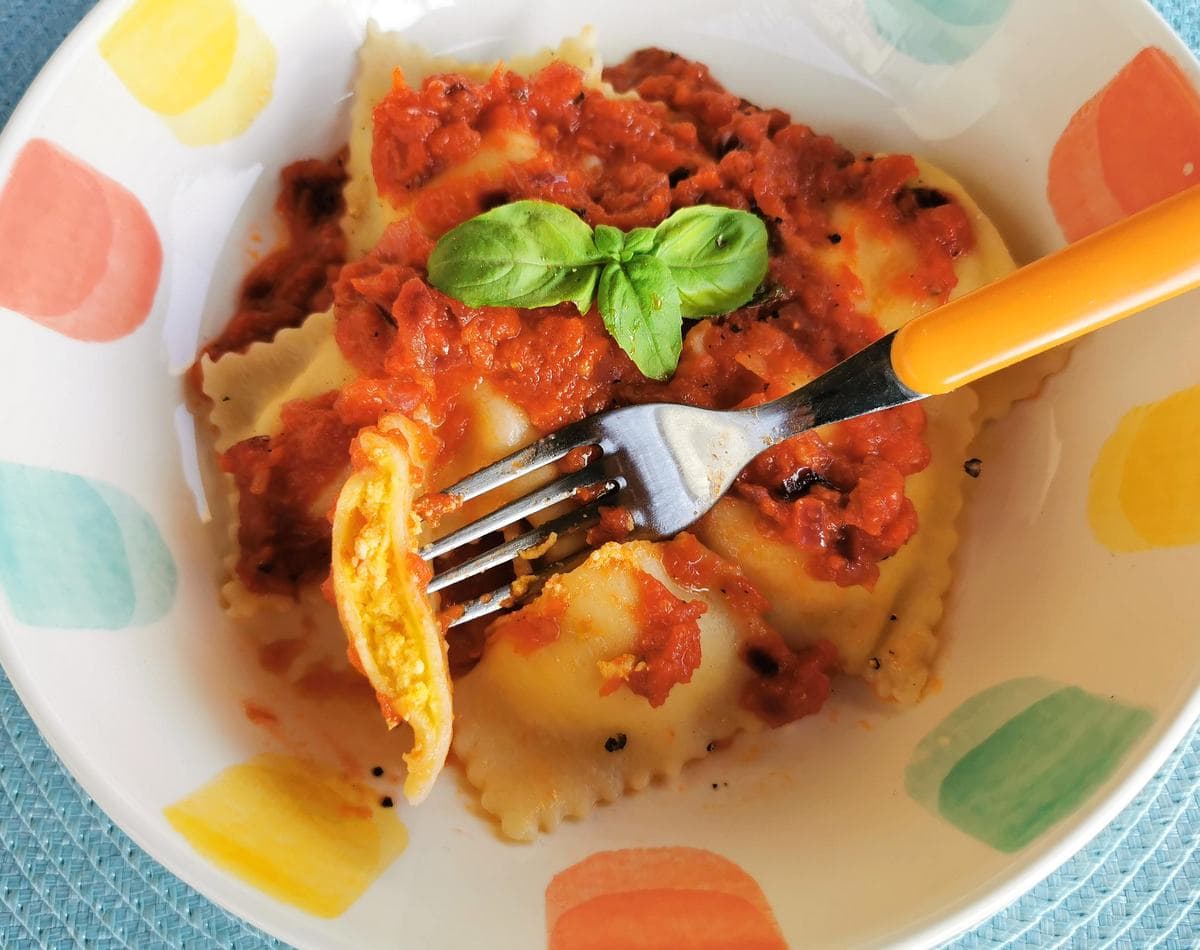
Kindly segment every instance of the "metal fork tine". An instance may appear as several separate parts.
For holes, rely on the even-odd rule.
[[[517,600],[527,601],[540,592],[546,581],[559,571],[552,569],[545,574],[532,579],[534,583],[528,583],[522,588],[519,597],[514,597],[515,582],[508,583],[491,592],[461,604],[461,613],[447,623],[447,628],[512,607],[518,606]]]
[[[503,610],[520,606],[536,597],[553,576],[572,570],[584,561],[590,552],[590,548],[570,555],[545,567],[539,574],[523,578],[500,587],[489,593],[457,605],[462,611],[446,624],[448,628]]]
[[[573,449],[595,444],[592,426],[581,423],[576,423],[540,439],[531,445],[512,454],[474,473],[442,491],[442,494],[453,496],[464,502],[522,476],[535,469],[563,458]]]
[[[575,510],[536,528],[434,576],[426,589],[432,593],[474,576],[500,564],[513,560],[522,552],[537,547],[553,535],[562,536],[597,520],[599,503],[610,491]]]
[[[506,608],[512,592],[512,583],[503,586],[488,594],[483,595],[461,604],[462,612],[448,623],[446,627],[452,627]]]
[[[447,535],[424,546],[418,553],[424,560],[429,561],[510,524],[569,498],[579,489],[591,485],[603,483],[606,492],[619,486],[614,480],[606,480],[600,466],[595,463],[579,471],[556,480],[541,488],[511,502]]]

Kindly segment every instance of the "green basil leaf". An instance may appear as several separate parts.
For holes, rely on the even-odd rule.
[[[677,367],[682,347],[682,321],[678,291],[668,266],[651,256],[638,256],[625,263],[610,263],[605,266],[599,279],[598,300],[600,314],[608,330],[646,378],[659,380],[668,378]]]
[[[678,288],[683,317],[699,317],[727,313],[745,304],[765,277],[768,265],[767,230],[762,220],[749,212],[708,205],[701,205],[678,210],[655,228],[653,256],[668,266]]]
[[[596,226],[593,237],[595,246],[600,255],[609,260],[614,261],[620,260],[621,250],[626,239],[624,234],[618,229],[608,225],[601,224]]]
[[[620,253],[620,261],[629,261],[633,256],[651,252],[655,236],[655,229],[646,227],[638,227],[623,236],[624,243]]]
[[[489,306],[544,307],[570,300],[582,314],[590,308],[601,262],[589,226],[567,208],[548,202],[526,200],[503,205],[467,221],[441,236],[430,257],[427,268],[430,284],[471,307]]]

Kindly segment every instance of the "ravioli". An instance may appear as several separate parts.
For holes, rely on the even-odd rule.
[[[919,528],[899,552],[879,565],[879,579],[873,587],[839,587],[806,572],[804,554],[766,529],[752,504],[736,498],[726,497],[695,529],[701,540],[740,567],[771,603],[770,620],[793,647],[802,647],[824,638],[837,646],[845,672],[866,679],[880,697],[911,704],[921,698],[938,651],[936,627],[942,613],[943,597],[952,579],[951,558],[957,545],[956,520],[962,503],[963,465],[980,423],[1003,413],[1014,400],[1030,394],[1030,384],[1039,379],[1036,370],[998,379],[989,387],[985,406],[971,386],[924,402],[931,461],[923,471],[907,477],[904,490],[918,512]],[[823,266],[848,272],[862,284],[861,307],[890,332],[931,307],[931,302],[897,291],[911,262],[911,250],[892,236],[880,234],[873,222],[861,220],[861,209],[851,205],[836,208],[832,216],[842,240],[823,253]],[[995,228],[955,180],[923,160],[914,185],[947,192],[970,213],[976,246],[954,264],[958,283],[950,297],[960,296],[1010,272],[1015,266]]]
[[[871,590],[861,586],[840,587],[807,574],[804,554],[765,530],[753,504],[728,496],[696,526],[696,534],[710,547],[739,566],[770,602],[769,619],[793,648],[802,648],[824,638],[836,646],[845,673],[865,679],[880,697],[910,703],[920,699],[937,653],[936,625],[942,614],[944,594],[952,580],[951,559],[958,540],[955,524],[961,505],[962,462],[975,430],[971,420],[977,404],[973,391],[963,390],[929,403],[926,409],[928,421],[926,435],[933,457],[925,471],[907,477],[904,491],[917,509],[920,524],[914,536],[893,556],[879,565],[879,579]]]
[[[397,33],[381,31],[372,22],[359,55],[359,68],[351,112],[350,154],[347,167],[350,175],[345,191],[347,210],[343,223],[351,259],[363,256],[377,244],[388,225],[406,216],[417,196],[399,208],[379,194],[371,160],[374,130],[373,109],[391,87],[397,70],[408,85],[416,86],[428,75],[451,72],[480,80],[486,79],[501,63],[464,62],[450,57],[435,57]],[[558,47],[511,59],[502,65],[520,75],[531,75],[555,59],[570,64],[582,70],[587,85],[600,86],[600,59],[595,50],[593,29],[587,27],[576,37],[565,38]],[[507,164],[526,161],[536,153],[537,144],[527,137],[507,137],[490,141],[469,165],[457,167],[446,174],[460,175],[493,170],[498,175]]]
[[[390,415],[358,435],[353,472],[339,494],[333,522],[332,584],[338,613],[349,642],[351,659],[373,685],[389,728],[406,721],[415,735],[412,750],[404,756],[408,768],[403,790],[410,803],[417,804],[428,795],[448,753],[453,717],[446,645],[421,578],[426,573],[414,551],[421,524],[413,510],[414,499],[426,484],[422,462],[430,456],[430,436],[421,427],[402,416]]]
[[[653,778],[677,775],[686,762],[704,755],[709,744],[744,730],[760,730],[763,722],[738,703],[752,673],[737,653],[751,618],[731,608],[719,591],[692,591],[679,586],[663,568],[661,543],[611,543],[594,551],[578,569],[551,579],[537,601],[496,625],[481,663],[456,684],[455,754],[463,761],[469,781],[480,789],[482,806],[497,817],[506,836],[523,841],[556,827],[564,817],[582,817],[600,801],[613,802],[628,789],[644,788]],[[706,609],[699,619],[701,659],[689,682],[673,685],[664,704],[654,708],[644,697],[622,688],[606,694],[606,663],[634,651],[638,628],[637,572],[648,573],[680,601],[702,601]],[[549,640],[538,646],[538,625]]]

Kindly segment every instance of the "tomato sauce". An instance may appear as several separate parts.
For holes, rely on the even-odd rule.
[[[619,541],[627,538],[634,532],[635,524],[631,512],[622,505],[600,506],[598,523],[587,531],[585,539],[589,546],[596,547],[610,541]],[[586,495],[588,489],[584,489],[576,495]]]
[[[202,352],[214,360],[228,352],[240,352],[253,343],[272,339],[279,330],[299,325],[309,314],[327,309],[332,302],[332,283],[345,259],[345,244],[339,222],[345,209],[342,193],[346,180],[344,151],[328,161],[302,160],[284,168],[276,208],[287,233],[281,245],[251,269],[242,282],[235,312],[221,334],[207,344]]]
[[[331,526],[326,510],[315,505],[348,465],[350,444],[358,430],[343,424],[333,407],[338,394],[329,393],[315,399],[294,401],[282,407],[282,431],[277,437],[255,437],[233,445],[220,459],[222,468],[233,475],[239,495],[238,539],[241,552],[236,571],[249,590],[290,595],[306,584],[321,581],[328,575],[331,553]]]
[[[243,579],[254,590],[279,589],[278,577],[304,580],[328,565],[327,541],[309,520],[297,538],[275,519],[295,512],[285,472],[305,458],[344,458],[346,430],[373,423],[385,412],[423,409],[450,455],[465,425],[461,398],[486,382],[522,408],[542,433],[612,406],[663,399],[719,409],[750,405],[781,395],[881,336],[881,326],[856,308],[851,287],[819,266],[817,256],[835,237],[829,211],[834,202],[854,202],[888,233],[901,235],[919,254],[906,291],[945,301],[955,284],[954,260],[972,247],[973,235],[963,208],[939,193],[908,186],[917,169],[912,157],[856,155],[776,109],[762,109],[724,90],[704,65],[652,48],[604,72],[617,91],[637,91],[641,99],[612,99],[583,86],[580,71],[557,62],[528,79],[500,69],[483,83],[451,74],[430,77],[416,89],[398,83],[375,108],[373,166],[380,192],[412,214],[391,226],[371,254],[342,267],[332,287],[337,343],[363,377],[337,395],[331,408],[337,423],[276,437],[291,447],[282,460],[266,465],[272,446],[230,450],[224,463],[240,482],[267,488],[242,494]],[[499,203],[528,198],[556,201],[578,212],[590,225],[653,226],[677,208],[704,202],[750,210],[765,219],[770,237],[770,268],[762,291],[750,304],[725,317],[688,324],[681,366],[666,384],[644,379],[606,331],[595,309],[580,315],[570,304],[533,310],[467,307],[427,284],[424,268],[435,239],[447,229]],[[757,507],[764,526],[805,553],[808,573],[841,585],[873,585],[880,561],[896,552],[917,528],[916,512],[904,492],[905,478],[928,465],[922,409],[906,406],[793,439],[759,459],[740,476],[734,492]],[[487,174],[442,174],[514,137],[536,143],[533,158]],[[247,317],[218,341],[223,346],[275,331],[277,319],[267,310],[261,318]],[[262,575],[255,559],[278,562],[293,541],[300,547],[281,575]],[[326,267],[337,258],[333,237],[315,241]],[[265,465],[277,474],[265,483],[253,475]]]
[[[823,640],[806,649],[794,652],[763,618],[770,605],[737,567],[706,548],[691,533],[684,533],[662,546],[664,568],[675,582],[689,589],[699,591],[719,591],[739,617],[745,627],[739,653],[752,674],[741,696],[741,704],[773,727],[779,726],[817,712],[829,695],[831,675],[838,669],[838,656],[834,645]]]
[[[637,596],[635,615],[637,637],[632,653],[621,659],[626,660],[619,675],[608,680],[601,690],[602,696],[611,693],[623,684],[632,692],[647,699],[652,708],[664,705],[674,685],[688,683],[701,661],[701,633],[698,621],[708,608],[702,600],[684,601],[648,572],[637,570],[635,577]]]
[[[541,648],[557,641],[560,635],[560,621],[567,608],[567,602],[560,597],[545,595],[526,607],[502,616],[491,625],[489,639],[506,639],[512,644],[514,651],[520,655],[526,656]]]

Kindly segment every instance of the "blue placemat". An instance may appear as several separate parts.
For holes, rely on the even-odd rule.
[[[283,946],[209,902],[136,847],[86,795],[43,741],[5,676],[0,672],[0,938],[0,947],[154,947],[163,946],[259,948]],[[1200,945],[1200,735],[1199,725],[1132,804],[1079,854],[1014,904],[952,944],[956,948],[1005,947],[1196,947]],[[42,64],[94,0],[0,0],[0,125],[5,121]],[[1200,0],[1154,0],[1155,5],[1195,51],[1200,49]]]

